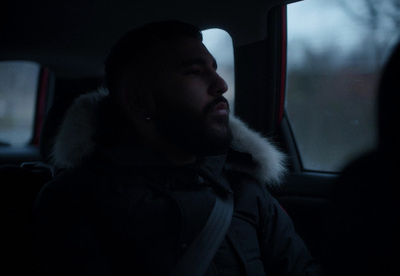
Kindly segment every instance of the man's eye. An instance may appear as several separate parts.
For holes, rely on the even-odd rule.
[[[187,70],[186,73],[188,75],[200,75],[202,72],[200,68],[191,68]]]

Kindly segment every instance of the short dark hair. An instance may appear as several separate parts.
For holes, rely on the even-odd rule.
[[[201,32],[196,26],[186,23],[174,20],[168,21],[154,22],[132,30],[123,36],[115,45],[111,50],[109,55],[106,60],[105,67],[106,85],[111,95],[116,94],[119,89],[119,84],[122,80],[124,73],[128,70],[134,69],[136,64],[140,65],[144,60],[147,55],[151,54],[151,48],[165,41],[180,38],[194,38],[202,41],[202,36]]]

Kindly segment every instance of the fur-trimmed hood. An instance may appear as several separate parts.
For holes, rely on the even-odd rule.
[[[107,89],[99,89],[99,90],[79,97],[68,110],[56,136],[52,150],[51,157],[56,167],[63,168],[71,168],[79,165],[84,157],[92,153],[95,149],[95,144],[93,137],[96,131],[96,108],[101,100],[108,95]],[[261,183],[268,183],[269,186],[277,186],[281,181],[286,170],[285,165],[285,155],[277,149],[275,145],[267,138],[263,137],[258,133],[252,130],[243,122],[239,119],[231,115],[230,120],[230,124],[233,134],[232,148],[239,151],[248,153],[252,156],[253,164],[248,166],[238,165],[232,165],[234,169],[251,174]]]

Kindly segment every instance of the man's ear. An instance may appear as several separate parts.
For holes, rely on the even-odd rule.
[[[126,107],[131,115],[144,119],[151,117],[155,114],[155,105],[152,93],[148,88],[145,88],[138,85],[128,85],[122,88],[122,97]]]

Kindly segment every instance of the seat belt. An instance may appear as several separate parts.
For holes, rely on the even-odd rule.
[[[221,244],[229,228],[233,213],[233,194],[228,193],[224,198],[217,196],[215,204],[211,213],[205,225],[198,236],[193,241],[185,253],[179,261],[172,274],[174,276],[203,276]]]

